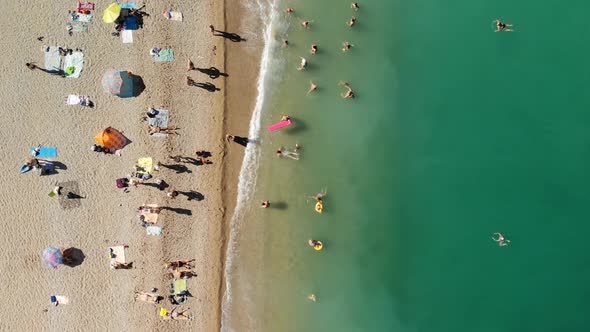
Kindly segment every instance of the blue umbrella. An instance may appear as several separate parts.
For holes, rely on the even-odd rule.
[[[44,263],[49,267],[56,269],[58,265],[62,264],[63,258],[63,253],[62,253],[61,249],[57,248],[58,247],[49,246],[43,251],[42,258]]]
[[[122,71],[111,69],[106,72],[103,77],[101,81],[103,87],[106,92],[120,97],[133,97],[133,81],[130,73],[126,71]]]

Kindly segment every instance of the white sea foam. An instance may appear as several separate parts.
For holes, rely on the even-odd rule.
[[[268,92],[269,83],[277,73],[270,73],[281,66],[274,66],[273,54],[278,45],[273,35],[273,28],[278,20],[280,13],[276,7],[278,0],[255,0],[250,3],[250,8],[253,13],[258,13],[264,28],[264,46],[261,59],[257,87],[257,96],[255,105],[249,125],[249,132],[248,136],[252,143],[246,146],[244,158],[240,172],[236,208],[230,221],[229,236],[227,249],[224,275],[225,281],[225,291],[222,302],[221,331],[233,331],[239,327],[233,326],[232,321],[233,302],[232,291],[233,273],[235,269],[234,261],[237,255],[238,241],[237,239],[242,225],[244,212],[255,190],[260,156],[260,140],[261,118]]]

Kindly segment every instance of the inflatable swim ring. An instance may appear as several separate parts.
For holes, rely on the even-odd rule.
[[[314,244],[314,249],[317,251],[321,251],[323,249],[323,245],[321,241],[317,241],[315,245]]]
[[[323,206],[322,202],[318,201],[315,206],[315,211],[321,214],[323,211]]]

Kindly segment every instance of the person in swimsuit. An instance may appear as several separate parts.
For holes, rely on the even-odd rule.
[[[350,44],[348,41],[344,41],[346,42],[343,42],[342,52],[346,52],[351,49],[354,45]]]
[[[300,71],[306,70],[305,69],[307,65],[307,60],[305,58],[301,57],[300,56],[301,61],[299,67],[296,69]]]
[[[315,55],[317,52],[318,51],[317,44],[312,44],[311,46],[310,53],[313,55]]]
[[[29,70],[34,70],[38,68],[35,64],[31,63],[26,63],[27,68],[31,69]]]
[[[267,200],[266,200],[262,202],[261,207],[262,208],[269,208],[270,206],[270,202]]]
[[[496,242],[497,242],[499,246],[507,246],[510,242],[510,240],[505,239],[505,237],[500,233],[497,232],[493,234],[492,239]]]
[[[355,16],[351,16],[353,17],[347,22],[347,26],[350,27],[352,27],[356,22],[356,18]]]
[[[316,90],[318,86],[312,81],[310,79],[309,84],[310,82],[310,87],[307,93],[309,94],[310,93]]]
[[[155,134],[156,133],[160,133],[172,135],[180,135],[174,131],[179,129],[179,128],[174,126],[172,127],[161,128],[159,127],[150,126],[148,129],[148,134],[151,135]]]
[[[497,18],[494,22],[496,23],[496,28],[495,32],[503,31],[506,32],[511,32],[514,30],[507,28],[514,26],[511,24],[507,24],[502,22],[498,19]]]
[[[358,11],[360,8],[358,4],[359,3],[354,2],[351,4],[351,8],[356,11]]]
[[[347,90],[348,91],[341,95],[341,96],[346,99],[350,99],[354,98],[354,93],[352,89],[348,83],[346,82],[342,82],[341,80],[340,85],[346,88]]]
[[[294,13],[294,9],[290,7],[289,7],[285,9],[285,13],[290,14]]]
[[[303,21],[301,24],[303,27],[309,29],[310,27],[311,22],[309,21]]]

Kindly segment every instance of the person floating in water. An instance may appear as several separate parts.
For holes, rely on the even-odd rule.
[[[355,97],[354,92],[350,86],[349,83],[341,81],[339,84],[347,89],[347,92],[343,93],[341,96],[346,99],[351,99]]]
[[[358,11],[360,8],[358,4],[359,3],[354,2],[351,4],[351,8],[356,11]]]
[[[318,251],[322,250],[323,246],[323,243],[321,241],[317,240],[309,239],[308,242],[309,246],[313,247],[316,251]]]
[[[498,19],[494,20],[494,21],[496,24],[496,28],[495,32],[499,32],[501,31],[508,32],[512,32],[513,30],[507,27],[511,27],[514,25],[510,24],[507,24],[502,22]]]
[[[318,202],[323,202],[323,198],[327,195],[327,190],[323,189],[320,193],[318,193],[310,197],[312,198]]]
[[[316,90],[318,86],[312,81],[310,79],[309,84],[310,82],[310,87],[307,93],[309,94],[310,93]]]
[[[277,157],[281,158],[284,157],[289,158],[295,160],[299,160],[299,156],[298,149],[299,151],[299,147],[296,143],[295,148],[293,151],[290,151],[282,147],[280,148],[276,151]]]
[[[285,9],[285,13],[290,14],[294,13],[294,9],[290,7],[289,7]]]
[[[296,69],[300,71],[306,70],[305,69],[307,65],[307,60],[305,58],[301,57],[300,56],[301,61],[299,67]]]
[[[492,239],[496,242],[497,242],[499,246],[506,246],[512,241],[505,239],[505,237],[500,233],[497,232],[493,234]],[[497,239],[496,237],[497,235]]]
[[[304,28],[309,29],[311,24],[311,21],[302,21],[301,24]]]
[[[350,20],[346,23],[348,27],[353,27],[353,26],[356,22],[356,17],[354,16],[352,16]]]
[[[315,55],[317,53],[318,49],[317,44],[312,44],[310,49],[310,53],[313,55]]]
[[[316,302],[316,298],[315,294],[311,294],[307,296],[308,300],[315,302]]]
[[[344,41],[346,42],[343,42],[342,52],[346,52],[351,49],[354,45],[350,44],[348,41]]]
[[[262,202],[261,207],[262,208],[268,208],[270,207],[270,203],[269,200],[266,200]]]

